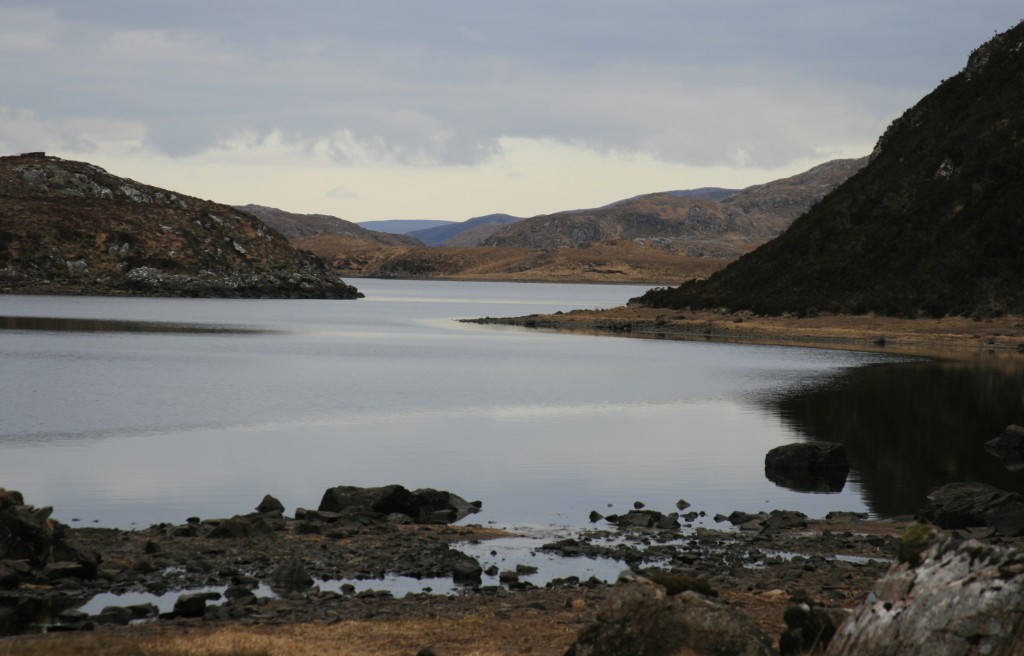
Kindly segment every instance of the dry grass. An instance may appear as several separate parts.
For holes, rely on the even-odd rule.
[[[304,624],[264,627],[193,628],[186,631],[179,626],[171,626],[141,635],[100,634],[31,636],[0,642],[0,656],[351,656],[371,654],[385,656],[410,656],[427,647],[443,655],[497,655],[529,653],[544,656],[564,653],[575,637],[579,627],[568,610],[553,618],[551,613],[521,612],[510,618],[472,616],[459,619],[363,621],[342,622],[334,625]]]

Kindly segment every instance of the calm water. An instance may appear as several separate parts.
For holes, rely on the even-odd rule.
[[[615,306],[645,290],[641,287],[361,280],[358,285],[368,298],[356,301],[202,300],[0,296],[0,486],[21,490],[31,504],[54,506],[56,518],[123,527],[249,512],[266,492],[281,498],[287,508],[316,507],[327,486],[400,484],[448,489],[485,504],[474,520],[512,526],[584,525],[589,511],[625,510],[635,499],[666,512],[682,497],[709,514],[790,507],[819,517],[829,510],[901,512],[921,483],[894,482],[876,470],[872,447],[859,447],[867,432],[873,440],[894,410],[876,411],[893,379],[916,395],[929,365],[892,363],[886,356],[806,349],[583,336],[460,324],[453,319]],[[769,482],[763,472],[764,453],[772,446],[809,437],[845,441],[856,461],[854,471],[840,494],[801,494]],[[883,454],[891,475],[922,454],[892,448]],[[1020,386],[1011,380],[957,376],[959,399],[977,384]],[[1019,410],[1024,392],[1009,389],[993,426]],[[971,439],[990,438],[988,425]]]

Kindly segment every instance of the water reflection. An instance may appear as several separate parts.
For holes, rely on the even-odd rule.
[[[236,334],[254,334],[266,332],[258,329],[228,326],[123,320],[76,318],[45,317],[0,316],[0,330],[67,332],[92,332],[101,333],[124,332],[161,333]]]
[[[1024,424],[1024,357],[1016,356],[955,362],[923,362],[874,365],[850,369],[822,385],[790,392],[771,399],[767,404],[787,424],[810,439],[843,443],[851,464],[851,477],[860,481],[867,506],[882,517],[913,513],[921,509],[926,495],[939,486],[956,481],[979,481],[1024,494],[1024,471],[1011,471],[985,448],[985,442],[1002,432],[1010,423]]]

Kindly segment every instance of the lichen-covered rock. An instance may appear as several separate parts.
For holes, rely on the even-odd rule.
[[[966,654],[1005,656],[1024,653],[1024,552],[986,545],[976,541],[959,542],[948,538],[939,541],[923,552],[916,566],[910,561],[899,563],[877,582],[867,600],[837,632],[827,652],[831,656],[959,656]]]
[[[690,590],[670,597],[663,587],[641,577],[626,574],[620,581],[608,600],[598,611],[595,622],[584,628],[565,656],[619,656],[625,654],[643,654],[647,656],[665,656],[709,654],[724,656],[764,656],[772,654],[771,642],[750,618],[737,609]]]

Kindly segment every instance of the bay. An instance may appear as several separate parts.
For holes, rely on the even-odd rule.
[[[847,379],[853,373],[901,360],[885,355],[800,348],[588,336],[459,323],[455,319],[616,306],[646,289],[630,286],[359,280],[365,299],[354,301],[241,300],[0,296],[0,400],[0,486],[22,491],[31,504],[54,506],[57,519],[126,527],[248,513],[267,492],[279,497],[289,510],[316,507],[324,490],[335,485],[402,485],[448,489],[484,505],[471,521],[521,527],[583,526],[590,511],[622,512],[639,499],[655,510],[670,511],[681,497],[710,517],[718,513],[788,508],[819,517],[832,510],[873,511],[878,505],[854,471],[838,494],[804,494],[765,479],[763,454],[775,445],[816,436],[791,399]]]

